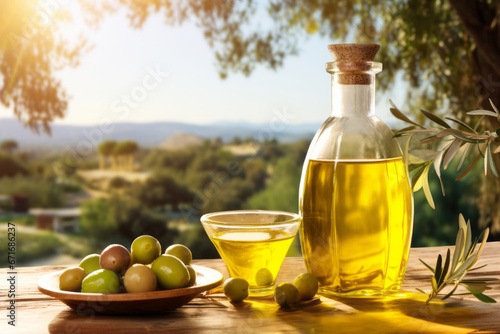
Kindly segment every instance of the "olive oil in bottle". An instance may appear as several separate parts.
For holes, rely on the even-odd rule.
[[[344,294],[377,294],[396,290],[400,288],[406,267],[409,247],[408,238],[411,233],[412,201],[406,169],[401,158],[381,160],[310,160],[305,180],[307,186],[304,190],[302,202],[303,228],[301,232],[302,243],[307,269],[320,280],[322,291]]]

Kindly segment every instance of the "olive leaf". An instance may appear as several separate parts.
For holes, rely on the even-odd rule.
[[[435,268],[433,268],[422,260],[418,259],[428,269],[434,274],[431,277],[431,291],[428,293],[420,289],[416,290],[427,295],[426,305],[441,292],[447,285],[454,285],[452,289],[440,299],[445,300],[452,296],[455,292],[459,285],[465,288],[479,300],[486,303],[497,303],[494,299],[483,294],[487,287],[487,282],[497,279],[489,278],[481,278],[467,279],[463,278],[471,271],[476,270],[480,267],[474,268],[484,247],[489,234],[489,228],[485,229],[481,234],[473,243],[472,240],[471,226],[470,221],[465,222],[463,215],[459,214],[459,230],[456,240],[455,248],[452,256],[449,248],[447,251],[444,262],[440,253],[437,258]],[[480,246],[475,254],[474,251],[480,239]]]
[[[430,164],[434,163],[434,169],[439,180],[444,197],[445,191],[441,175],[441,168],[445,170],[454,158],[459,160],[457,172],[461,170],[467,157],[471,153],[471,148],[476,149],[478,152],[471,164],[456,177],[457,182],[469,173],[482,156],[484,160],[484,173],[487,174],[489,169],[495,177],[500,177],[500,173],[493,158],[493,154],[500,154],[500,128],[491,131],[485,130],[480,133],[478,130],[484,117],[496,117],[500,123],[500,110],[490,101],[494,111],[484,110],[467,111],[466,115],[476,115],[481,116],[474,126],[463,121],[446,115],[444,118],[456,124],[464,130],[453,128],[443,119],[425,110],[421,110],[423,116],[442,127],[428,129],[405,116],[391,101],[391,113],[397,118],[412,125],[395,132],[394,137],[407,136],[404,152],[406,165],[409,171],[413,172],[412,181],[413,192],[423,189],[426,198],[430,206],[434,208],[434,203],[428,180]],[[433,145],[440,147],[433,156],[429,155],[425,158],[414,153],[415,149],[410,152],[411,139],[414,135],[428,133],[429,136],[420,140],[420,144]],[[410,163],[418,165],[410,167]],[[494,148],[492,144],[499,145]]]
[[[493,157],[492,158],[491,141],[488,145],[487,151],[488,159],[490,167],[491,170],[493,174],[497,177],[499,177],[499,174],[496,168],[496,166]]]
[[[481,155],[479,152],[476,157],[470,166],[456,178],[456,182],[457,181],[461,179],[469,173],[472,169],[479,159]]]
[[[492,107],[497,114],[498,115],[500,116],[500,112],[498,108],[494,105],[493,101],[489,98],[489,101]]]
[[[450,128],[452,127],[443,120],[437,116],[431,113],[424,110],[421,110],[422,114],[432,121],[446,128]]]
[[[497,116],[497,114],[493,112],[486,110],[473,110],[475,111],[470,111],[465,114],[472,115],[478,115],[494,117],[496,118]]]
[[[391,113],[397,118],[407,123],[413,124],[414,125],[420,128],[424,128],[422,126],[415,122],[411,120],[400,111],[394,104],[392,100],[389,100],[390,104],[391,104],[392,108],[390,108]]]
[[[468,153],[471,146],[471,143],[465,143],[463,147],[465,147],[464,151],[463,149],[462,155],[460,159],[459,163],[457,167],[457,172],[462,167],[464,160],[465,162],[465,157],[467,156],[467,152]]]
[[[447,151],[443,159],[443,168],[446,170],[450,161],[451,161],[458,151],[462,144],[459,139],[455,139],[450,147]]]
[[[434,298],[448,285],[455,285],[441,300],[445,300],[452,296],[455,292],[459,285],[465,288],[479,300],[486,303],[497,303],[494,299],[483,294],[487,287],[487,282],[497,279],[491,278],[483,278],[465,279],[464,277],[471,271],[479,269],[474,267],[479,258],[488,238],[489,229],[484,230],[479,237],[472,242],[472,237],[470,220],[466,222],[462,214],[458,218],[458,223],[459,227],[453,257],[448,247],[444,263],[441,254],[438,255],[435,268],[433,268],[421,259],[417,259],[434,274],[431,277],[431,291],[428,293],[420,289],[416,290],[427,295],[426,305]],[[474,251],[479,240],[481,240],[479,248],[474,255]],[[487,266],[483,265],[481,268]]]
[[[450,116],[446,116],[445,119],[447,119],[456,123],[462,126],[475,133],[475,130],[467,124],[464,122],[455,118]]]

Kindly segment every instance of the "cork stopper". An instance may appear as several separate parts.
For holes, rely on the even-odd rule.
[[[373,75],[365,73],[372,68],[372,62],[381,46],[377,44],[332,44],[327,46],[333,58],[333,62],[337,72],[346,72],[337,74],[338,83],[348,85],[370,85],[373,79]]]

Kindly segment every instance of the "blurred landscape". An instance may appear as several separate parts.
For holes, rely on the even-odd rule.
[[[251,209],[268,209],[298,212],[298,191],[302,166],[311,139],[281,142],[276,139],[260,142],[253,137],[234,137],[228,142],[219,137],[208,138],[186,133],[176,133],[156,146],[142,146],[131,140],[103,141],[77,161],[68,157],[68,152],[44,144],[36,149],[25,149],[14,140],[3,140],[0,158],[0,221],[5,229],[8,221],[16,223],[18,245],[16,257],[19,265],[38,265],[60,263],[75,263],[90,253],[100,253],[105,246],[111,243],[118,243],[129,246],[136,236],[148,233],[158,238],[163,246],[181,242],[192,250],[194,258],[218,258],[217,252],[203,230],[199,219],[203,213],[224,210]],[[475,205],[478,188],[473,186],[481,176],[481,168],[477,168],[463,182],[454,182],[454,172],[445,172],[444,179],[448,192],[446,197],[435,196],[440,210],[431,210],[421,192],[415,195],[415,225],[412,246],[430,246],[454,244],[457,227],[455,218],[457,207],[474,222],[478,215]],[[300,244],[298,236],[287,255],[300,256]],[[433,192],[439,192],[439,183],[431,183]],[[4,238],[0,243],[0,247],[6,247]],[[172,138],[175,145],[167,145]],[[1,266],[8,266],[5,258]]]

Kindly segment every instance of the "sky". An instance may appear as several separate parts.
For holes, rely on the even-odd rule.
[[[65,69],[58,74],[70,98],[67,114],[64,118],[56,120],[54,124],[91,125],[99,124],[103,119],[124,122],[140,122],[171,121],[202,124],[221,122],[240,122],[265,123],[274,117],[277,110],[285,111],[291,123],[322,123],[330,113],[330,76],[325,70],[325,63],[332,60],[326,45],[336,42],[316,35],[310,36],[299,48],[299,55],[286,57],[284,65],[275,71],[260,65],[249,77],[230,72],[227,79],[221,80],[214,65],[214,55],[199,29],[192,23],[186,23],[179,27],[167,26],[160,15],[153,15],[140,30],[131,28],[124,12],[106,17],[97,30],[85,26],[78,4],[69,4],[67,8],[72,12],[74,23],[64,32],[73,39],[83,30],[93,48],[84,54],[78,67]],[[387,122],[395,120],[389,112],[389,97],[402,106],[405,96],[404,85],[397,85],[398,89],[378,95],[377,115]],[[2,106],[0,110],[0,118],[12,117],[12,112]],[[152,71],[164,73],[155,81],[150,78]]]

